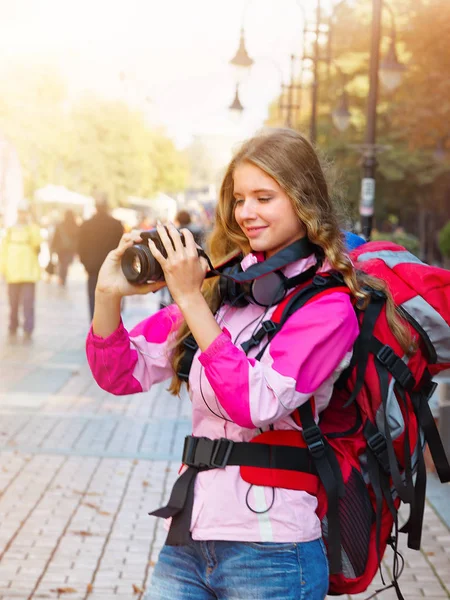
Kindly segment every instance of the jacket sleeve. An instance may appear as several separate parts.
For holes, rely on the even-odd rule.
[[[205,374],[220,403],[233,421],[240,426],[248,428],[263,427],[289,415],[295,409],[313,396],[325,397],[328,404],[334,376],[347,365],[351,355],[351,350],[359,330],[357,319],[348,294],[335,292],[310,303],[293,314],[274,338],[260,361],[247,357],[241,348],[233,344],[228,335],[224,332],[198,357],[205,370]],[[316,403],[316,410],[322,410],[326,403],[318,408]]]
[[[153,384],[164,381],[174,375],[170,360],[172,344],[182,320],[181,314],[174,304],[159,311],[139,324],[129,334],[121,322],[115,332],[106,338],[95,335],[91,329],[87,337],[86,348],[88,362],[95,380],[101,388],[115,395],[126,395],[149,390]]]

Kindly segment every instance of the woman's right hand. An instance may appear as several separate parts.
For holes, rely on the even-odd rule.
[[[96,289],[96,293],[105,296],[117,298],[121,298],[125,296],[140,294],[145,294],[156,291],[165,286],[165,282],[156,282],[148,284],[131,284],[125,277],[122,271],[121,264],[121,259],[127,248],[131,247],[135,242],[143,242],[138,231],[132,231],[123,235],[117,248],[109,252],[99,272]]]

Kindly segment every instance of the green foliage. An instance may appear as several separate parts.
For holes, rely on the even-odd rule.
[[[440,250],[442,254],[446,258],[450,258],[450,221],[448,221],[444,227],[440,231],[438,237],[438,241]]]
[[[437,222],[445,220],[450,212],[450,160],[437,160],[435,151],[439,142],[450,156],[450,79],[447,75],[450,71],[450,3],[446,0],[390,0],[389,6],[393,11],[397,33],[397,50],[399,59],[407,68],[402,84],[394,93],[386,92],[380,81],[378,93],[376,140],[381,151],[377,153],[375,220],[377,224],[384,223],[390,213],[396,215],[400,225],[417,234],[419,230],[418,212],[425,210],[435,213]],[[360,149],[365,140],[369,66],[370,40],[369,32],[372,18],[372,2],[368,0],[349,0],[337,3],[333,18],[332,32],[331,65],[319,64],[319,98],[317,128],[317,145],[324,150],[340,172],[350,207],[356,214],[359,198],[362,174]],[[350,127],[343,133],[337,131],[332,124],[331,115],[341,95],[344,80],[352,117]],[[302,112],[296,128],[307,133],[309,129],[311,89],[307,87],[302,95]],[[383,33],[381,43],[381,58],[385,56],[390,40],[390,15],[387,9],[383,14]]]
[[[123,103],[105,100],[92,96],[86,96],[70,107],[63,81],[57,72],[40,68],[37,72],[30,70],[7,76],[2,86],[3,92],[0,102],[0,130],[11,139],[18,151],[23,168],[26,195],[32,197],[35,190],[49,183],[65,186],[80,193],[91,194],[97,189],[107,193],[113,205],[123,203],[128,195],[148,197],[159,191],[175,192],[184,188],[187,180],[188,170],[185,158],[161,132],[149,129],[142,114],[132,110]]]

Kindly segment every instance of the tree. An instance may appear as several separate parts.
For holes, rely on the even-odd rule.
[[[444,227],[443,227],[439,233],[439,244],[440,250],[445,259],[450,260],[450,221],[448,221]]]
[[[56,71],[48,69],[38,71],[22,70],[17,74],[6,76],[3,87],[4,93],[0,101],[0,128],[13,142],[17,148],[23,166],[26,194],[32,196],[35,190],[49,183],[64,185],[80,193],[90,194],[96,189],[105,190],[114,205],[121,203],[130,195],[148,197],[158,191],[173,192],[184,189],[188,174],[188,167],[183,156],[162,132],[149,129],[142,114],[132,110],[123,103],[104,100],[91,95],[83,98],[74,105],[69,105],[64,81]]]
[[[377,155],[378,164],[375,215],[377,227],[383,228],[389,214],[397,214],[401,224],[421,238],[421,255],[433,261],[437,226],[450,212],[450,164],[448,160],[437,160],[435,153],[437,142],[444,149],[450,145],[450,78],[450,3],[446,0],[393,0],[388,4],[394,12],[397,29],[397,48],[400,60],[408,65],[404,81],[394,95],[385,92],[380,83],[378,104],[377,143],[385,149]],[[317,145],[327,152],[344,178],[349,202],[356,219],[359,200],[361,171],[357,147],[364,141],[365,134],[370,40],[367,35],[372,17],[370,0],[338,3],[333,19],[332,52],[333,62],[329,65],[319,64],[319,93]],[[339,73],[344,73],[352,118],[351,125],[344,135],[336,131],[331,123],[331,114],[342,90],[342,77]],[[310,92],[308,88],[302,96],[302,115],[295,127],[308,133],[310,109],[308,105]],[[382,56],[386,52],[389,41],[390,19],[388,11],[383,11]]]

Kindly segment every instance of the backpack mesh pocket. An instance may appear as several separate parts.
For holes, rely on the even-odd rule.
[[[352,471],[345,485],[345,495],[340,500],[339,508],[341,543],[342,574],[349,579],[353,579],[364,574],[366,567],[370,546],[371,531],[375,516],[365,482],[360,472],[352,467]],[[322,531],[325,542],[328,542],[328,522],[326,516],[322,521]]]

